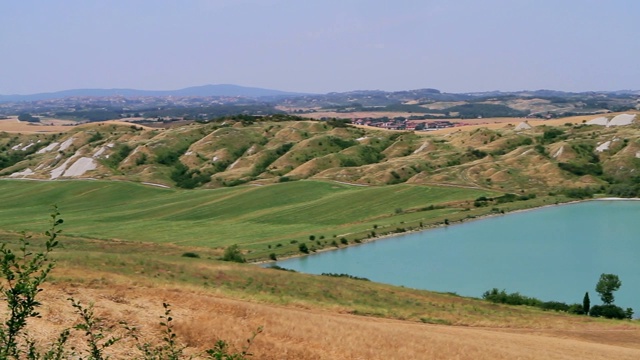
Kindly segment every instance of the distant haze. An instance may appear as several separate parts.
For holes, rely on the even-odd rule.
[[[128,97],[151,96],[161,97],[162,96],[198,96],[207,97],[212,96],[251,97],[255,98],[291,95],[303,95],[299,93],[284,92],[277,90],[247,87],[228,84],[221,84],[217,85],[207,85],[190,87],[182,89],[168,90],[150,90],[128,89],[71,89],[54,92],[19,95],[0,95],[0,102],[15,101],[32,101],[54,99],[69,97],[97,97],[120,96]]]
[[[138,89],[159,90],[180,89],[199,84],[233,84],[293,92],[320,93],[378,89],[387,91],[426,88],[436,88],[446,92],[508,91],[546,89],[573,91],[638,89],[640,85],[640,43],[637,39],[637,16],[640,12],[640,0],[565,0],[561,1],[465,0],[347,0],[305,1],[283,0],[199,0],[185,1],[143,0],[84,1],[80,0],[52,1],[21,0],[0,2],[0,94],[31,94],[73,89]]]

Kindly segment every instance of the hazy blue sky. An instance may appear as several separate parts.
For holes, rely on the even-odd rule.
[[[227,83],[302,92],[324,92],[363,89],[399,90],[431,87],[450,92],[501,90],[550,89],[570,91],[640,89],[640,0],[250,0],[106,0],[102,1],[72,0],[1,0],[0,5],[0,94],[21,94],[79,88],[174,89],[197,85]]]

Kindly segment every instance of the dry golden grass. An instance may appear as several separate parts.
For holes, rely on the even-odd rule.
[[[109,124],[118,125],[130,126],[134,124],[119,120],[110,120],[101,122],[85,123],[80,123],[72,121],[52,118],[43,118],[40,123],[31,123],[20,121],[14,116],[7,119],[0,119],[0,132],[27,134],[44,133],[56,133],[65,132],[80,128],[93,127],[102,124],[111,125]],[[135,124],[135,126],[146,130],[151,129],[151,127]]]
[[[498,129],[512,129],[520,123],[525,121],[533,127],[545,125],[548,126],[560,126],[568,123],[575,124],[579,124],[600,117],[613,117],[620,114],[640,114],[638,111],[628,111],[616,113],[601,114],[567,117],[547,120],[518,118],[487,118],[471,120],[451,119],[447,120],[457,124],[466,124],[448,128],[441,129],[430,131],[419,131],[415,134],[424,135],[429,135],[434,134],[438,135],[449,134],[457,132],[465,132],[483,128],[495,130]],[[376,130],[397,132],[401,130],[388,130],[376,127],[359,125],[354,125],[357,127],[370,130]],[[399,116],[404,116],[400,113],[390,113],[393,115],[385,115],[390,117]],[[433,120],[425,120],[428,122]]]
[[[42,319],[35,319],[33,331],[38,337],[53,337],[59,329],[72,324],[75,320],[70,306],[65,299],[72,296],[86,304],[93,301],[98,316],[105,318],[105,325],[114,326],[122,319],[143,329],[143,334],[157,338],[160,330],[158,324],[164,300],[172,305],[178,339],[186,345],[200,349],[211,346],[216,338],[229,339],[237,349],[261,325],[265,331],[257,337],[252,348],[255,359],[524,359],[634,359],[640,358],[640,329],[625,325],[615,328],[597,323],[576,323],[574,329],[549,322],[544,329],[506,329],[445,326],[357,316],[323,310],[276,306],[231,299],[212,292],[208,293],[188,288],[146,287],[130,283],[96,280],[82,286],[62,283],[48,285],[43,295]],[[122,342],[116,350],[115,358],[127,359],[130,355],[131,342]]]
[[[44,133],[50,133],[65,132],[74,128],[74,126],[66,126],[61,123],[56,122],[50,119],[44,124],[35,124],[26,122],[22,122],[17,119],[17,117],[11,117],[8,119],[4,119],[0,120],[0,131],[11,133],[21,133],[25,134]]]
[[[151,130],[155,129],[155,128],[143,125],[130,123],[130,122],[119,120],[106,120],[108,121],[98,122],[94,122],[86,124],[80,125],[81,126],[94,126],[98,124],[111,125],[132,126],[134,126],[140,129]]]
[[[64,261],[56,268],[54,281],[47,284],[39,299],[45,304],[41,309],[42,319],[32,319],[30,332],[39,339],[53,339],[61,329],[72,326],[77,320],[67,298],[72,297],[84,304],[94,303],[95,314],[104,319],[103,324],[117,330],[120,319],[139,328],[146,340],[160,339],[159,316],[163,314],[162,302],[171,303],[178,340],[196,353],[210,346],[218,339],[229,340],[237,349],[261,325],[265,331],[257,337],[252,348],[255,359],[563,359],[637,359],[640,354],[640,327],[625,321],[599,321],[583,316],[569,316],[486,303],[464,298],[433,294],[429,303],[439,309],[431,315],[440,318],[457,315],[451,308],[462,309],[471,304],[487,313],[468,320],[467,326],[450,326],[353,315],[343,306],[328,306],[308,301],[292,301],[287,305],[275,304],[254,293],[231,292],[218,287],[202,287],[158,280],[148,275],[130,276],[93,269],[66,266]],[[239,275],[259,282],[260,272],[270,275],[278,281],[296,282],[305,276],[307,286],[317,286],[312,277],[300,273],[288,279],[288,273],[228,263],[212,263],[219,275],[228,281]],[[114,359],[131,359],[134,344],[128,340],[118,344],[114,349]],[[336,280],[331,282],[334,287],[350,287],[341,290],[347,292],[362,283]],[[388,289],[406,300],[411,300],[411,291]],[[80,339],[75,335],[73,344],[82,347]]]
[[[479,128],[498,129],[503,129],[512,128],[525,121],[533,127],[544,125],[551,126],[560,126],[567,123],[578,124],[603,116],[610,117],[624,113],[633,114],[639,114],[640,112],[634,111],[625,111],[627,112],[578,116],[567,117],[547,120],[516,118],[488,118],[473,120],[450,120],[455,123],[467,123],[478,122],[478,125],[467,125],[448,128],[427,132],[418,132],[421,134],[447,134],[459,131],[471,131]]]

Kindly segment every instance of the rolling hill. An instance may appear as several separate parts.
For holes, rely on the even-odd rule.
[[[342,121],[314,121],[283,115],[260,117],[229,117],[215,122],[197,123],[165,129],[151,129],[109,122],[77,126],[65,133],[20,135],[0,133],[0,175],[7,177],[49,180],[82,178],[122,180],[156,184],[160,186],[190,188],[216,188],[249,184],[260,185],[306,179],[329,180],[371,186],[398,184],[443,184],[518,193],[545,193],[569,188],[596,187],[623,182],[634,177],[639,165],[640,139],[632,114],[615,117],[628,119],[619,126],[589,125],[598,121],[570,123],[560,126],[518,126],[505,124],[498,128],[477,128],[471,131],[456,131],[441,135],[424,132],[397,132],[349,126]]]

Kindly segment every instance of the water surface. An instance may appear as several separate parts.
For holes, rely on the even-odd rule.
[[[601,304],[594,287],[601,273],[616,273],[623,283],[621,289],[615,293],[616,304],[624,308],[631,307],[640,315],[640,201],[591,201],[509,214],[421,232],[403,235],[346,248],[277,262],[280,266],[307,273],[319,274],[324,272],[343,273],[368,278],[373,281],[443,292],[454,292],[466,296],[480,297],[484,291],[495,287],[511,292],[515,291],[547,301],[554,300],[570,303],[581,303],[585,292],[589,291],[592,305]]]

